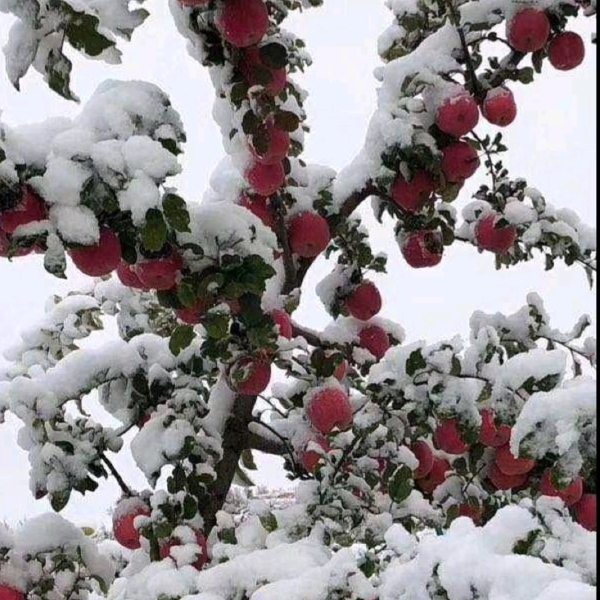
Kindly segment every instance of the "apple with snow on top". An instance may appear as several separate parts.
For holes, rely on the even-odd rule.
[[[540,492],[542,495],[559,498],[564,502],[566,506],[571,506],[578,502],[583,496],[583,477],[576,477],[574,481],[567,487],[563,489],[558,488],[555,484],[552,469],[547,469],[542,476],[540,484]]]
[[[286,175],[282,161],[274,164],[264,164],[256,163],[246,171],[246,177],[247,181],[259,196],[270,196],[274,194],[285,184]]]
[[[586,493],[582,497],[572,508],[575,520],[583,527],[589,531],[595,532],[597,528],[597,503],[596,494]]]
[[[525,484],[529,477],[528,473],[511,475],[506,474],[501,471],[496,463],[491,463],[488,468],[487,477],[496,490],[505,491],[518,488]]]
[[[480,160],[477,151],[469,144],[463,141],[459,141],[448,146],[442,150],[442,170],[447,181],[451,183],[461,183],[475,174],[480,165]]]
[[[477,125],[479,121],[479,108],[475,98],[465,91],[446,99],[437,110],[436,117],[436,123],[439,129],[443,132],[458,138],[462,137],[474,129]]]
[[[131,265],[125,261],[121,260],[116,270],[117,275],[122,284],[128,287],[145,291],[150,290],[140,280],[135,270],[135,265]]]
[[[146,288],[161,291],[170,290],[177,284],[183,262],[179,254],[173,251],[170,256],[161,258],[145,259],[140,261],[132,268],[138,277],[140,281]]]
[[[482,105],[482,113],[485,119],[492,124],[502,127],[507,126],[514,122],[517,115],[517,106],[512,92],[507,87],[499,87],[488,91]]]
[[[323,458],[323,455],[310,447],[314,444],[318,445],[326,455],[330,450],[330,444],[326,438],[319,436],[308,441],[303,450],[299,452],[299,460],[306,471],[311,474],[315,473],[320,462]]]
[[[477,508],[468,503],[464,503],[459,506],[459,516],[470,518],[475,524],[480,526],[483,522],[484,512],[484,508],[481,506],[477,507]]]
[[[286,157],[289,151],[291,143],[289,133],[280,129],[275,126],[274,122],[271,119],[266,125],[266,139],[265,148],[257,149],[256,144],[255,136],[250,137],[250,148],[255,161],[260,164],[267,165],[271,165],[279,163]]]
[[[500,254],[508,252],[514,245],[518,236],[517,228],[509,225],[502,227],[497,226],[503,218],[501,215],[493,214],[480,219],[477,223],[475,229],[475,235],[477,244],[479,248]]]
[[[423,440],[418,440],[410,447],[411,451],[415,456],[419,462],[419,464],[413,475],[415,479],[421,479],[427,476],[432,470],[434,463],[434,455],[432,450],[428,443]]]
[[[410,180],[405,179],[403,175],[398,175],[392,187],[391,196],[394,203],[404,210],[411,213],[418,212],[433,200],[433,196],[436,186],[434,179],[430,174],[424,171],[417,171]]]
[[[271,378],[271,364],[262,358],[243,356],[234,362],[227,371],[226,381],[231,390],[236,392],[241,395],[254,396],[258,395],[267,389]]]
[[[550,35],[551,29],[551,24],[545,12],[534,8],[527,8],[517,13],[512,19],[507,20],[507,35],[508,41],[512,48],[520,52],[525,53],[535,52],[542,49],[546,44]]]
[[[26,598],[25,594],[17,589],[0,584],[0,600],[25,600]]]
[[[547,51],[549,60],[554,68],[564,71],[571,70],[581,65],[585,57],[585,47],[584,42],[581,36],[574,32],[564,32],[553,38],[548,45]]]
[[[136,517],[141,516],[148,517],[152,514],[150,508],[140,500],[136,502],[135,499],[130,498],[123,501],[117,506],[113,520],[113,531],[114,539],[121,545],[126,548],[134,550],[141,548],[140,533],[134,524]],[[124,502],[126,506],[126,511],[122,513],[121,507]]]
[[[376,359],[381,360],[391,346],[388,333],[382,328],[376,325],[371,325],[362,329],[359,333],[359,339],[361,347],[369,351]]]
[[[311,396],[306,407],[306,414],[313,428],[320,433],[324,435],[328,435],[333,432],[336,428],[343,431],[351,427],[353,420],[353,415],[352,406],[347,394],[341,389],[337,388],[331,388],[322,390]]]
[[[45,220],[48,215],[46,204],[32,189],[26,186],[23,190],[20,201],[13,207],[0,213],[0,229],[7,234],[12,234],[21,226]]]
[[[197,560],[192,565],[195,569],[200,570],[210,561],[209,557],[207,540],[204,534],[199,531],[195,531],[195,543],[199,546],[200,550]],[[162,560],[168,557],[174,558],[173,557],[170,549],[178,547],[184,544],[180,538],[175,537],[175,538],[169,540],[160,546],[160,556]]]
[[[378,314],[382,307],[382,299],[378,288],[371,282],[363,282],[352,291],[345,300],[345,306],[351,316],[359,320],[367,321]]]
[[[401,252],[408,265],[414,268],[428,268],[436,266],[441,262],[444,248],[442,234],[436,230],[420,230],[406,233],[403,238],[401,244]]]
[[[191,325],[195,325],[201,323],[203,318],[208,310],[215,304],[211,299],[205,298],[200,298],[193,306],[176,309],[175,313],[178,319],[184,323]]]
[[[426,476],[417,480],[416,483],[417,487],[422,491],[431,494],[440,485],[446,480],[446,473],[452,470],[450,463],[445,459],[437,457],[434,457],[432,468]]]
[[[452,454],[463,454],[469,449],[469,445],[464,441],[459,427],[459,423],[457,419],[450,419],[437,426],[433,436],[433,440],[435,447],[445,452]]]
[[[287,312],[282,310],[276,309],[270,313],[271,318],[274,320],[275,324],[278,329],[279,335],[287,339],[292,339],[293,335],[293,330],[291,318]]]
[[[495,458],[495,463],[502,472],[507,475],[523,475],[529,473],[535,466],[535,460],[518,458],[513,455],[510,448],[510,444],[508,443],[496,449]]]
[[[240,197],[239,204],[245,208],[261,220],[265,226],[273,230],[276,228],[276,217],[267,197],[261,196],[256,196],[250,197],[244,194]]]
[[[243,48],[256,44],[262,40],[270,26],[269,16],[266,4],[261,0],[224,0],[215,20],[216,25],[226,41],[236,48]]]
[[[483,409],[481,413],[482,422],[479,441],[485,446],[490,447],[499,447],[505,445],[510,441],[511,429],[508,425],[502,424],[498,426],[496,424],[496,416],[493,410],[489,409]]]
[[[69,249],[69,254],[76,267],[83,273],[87,275],[97,277],[107,275],[117,269],[121,262],[122,256],[121,246],[118,238],[112,229],[105,227],[100,230],[99,240],[97,244],[88,246],[83,246]]]
[[[331,239],[331,235],[328,223],[326,219],[317,213],[311,212],[304,212],[292,218],[288,228],[288,236],[290,247],[293,253],[304,258],[314,258],[323,252],[327,247]]]
[[[275,97],[280,95],[284,90],[287,84],[287,73],[285,68],[272,68],[265,64],[260,54],[260,48],[256,46],[252,46],[244,49],[243,56],[239,65],[241,71],[249,86],[261,85],[268,95]],[[268,82],[265,79],[271,78]],[[264,77],[267,73],[267,78]]]

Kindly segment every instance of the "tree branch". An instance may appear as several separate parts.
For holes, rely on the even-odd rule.
[[[279,197],[273,202],[275,210],[277,225],[277,234],[283,249],[283,257],[285,276],[285,280],[282,289],[282,294],[288,294],[296,288],[297,271],[290,245],[285,224],[285,213],[283,204]]]
[[[112,462],[108,459],[104,453],[100,453],[100,457],[107,467],[110,472],[114,477],[124,494],[128,496],[133,496],[132,492],[128,485],[125,482],[114,466]]]
[[[309,345],[316,347],[326,347],[330,345],[321,339],[316,331],[309,329],[303,327],[292,321],[292,329],[294,337],[302,337],[306,340]]]
[[[270,438],[266,438],[256,433],[250,432],[249,437],[249,449],[255,450],[261,452],[271,455],[278,456],[284,456],[288,451],[285,444],[281,441]]]

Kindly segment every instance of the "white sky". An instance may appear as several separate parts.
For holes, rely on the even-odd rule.
[[[569,328],[580,314],[589,313],[596,320],[595,292],[590,292],[582,269],[559,266],[549,274],[544,271],[543,259],[496,273],[492,254],[479,255],[475,249],[458,243],[448,250],[440,267],[416,272],[406,266],[393,239],[391,222],[382,228],[373,221],[367,205],[362,211],[371,227],[374,250],[388,252],[390,274],[377,280],[384,298],[383,316],[396,320],[406,328],[409,340],[425,338],[432,341],[468,331],[468,319],[474,310],[511,312],[523,306],[528,291],[540,292],[556,326]],[[377,36],[390,24],[391,14],[383,8],[383,1],[356,2],[326,0],[326,7],[295,16],[285,25],[306,40],[315,63],[299,81],[312,94],[306,106],[312,131],[307,138],[305,159],[340,169],[358,152],[376,101],[373,69],[380,64],[376,51]],[[586,40],[589,52],[583,67],[563,74],[547,66],[542,78],[531,86],[513,86],[520,112],[516,123],[505,132],[510,151],[505,159],[513,176],[522,176],[543,192],[550,203],[571,208],[590,224],[596,220],[596,49],[587,42],[595,22],[589,20],[578,25]],[[148,0],[146,5],[152,14],[130,44],[120,44],[124,52],[123,65],[114,67],[85,61],[74,54],[73,90],[85,102],[103,79],[140,79],[156,83],[170,95],[174,107],[182,114],[188,136],[182,174],[171,181],[188,201],[200,201],[211,172],[222,156],[220,135],[211,117],[213,93],[207,72],[188,57],[183,39],[177,34],[165,0]],[[74,288],[86,279],[70,269],[68,285],[45,273],[39,256],[0,263],[0,351],[17,339],[19,331],[41,317],[47,296]],[[50,510],[46,501],[34,501],[28,489],[28,465],[26,455],[16,444],[17,420],[11,417],[0,429],[0,519],[12,522]],[[17,93],[0,72],[0,106],[3,121],[10,125],[41,120],[51,116],[76,114],[79,108],[50,92],[33,71],[22,82],[22,93]],[[107,512],[120,493],[111,480],[103,483],[95,494],[82,497],[77,493],[63,514],[81,524],[106,520]],[[311,290],[328,271],[327,263],[318,263],[307,278],[305,298],[294,318],[316,329],[329,322]],[[264,459],[258,481],[277,487],[287,482],[275,459]],[[133,487],[143,488],[145,483],[125,451],[115,461]],[[12,19],[0,14],[0,42],[4,45]],[[462,204],[483,179],[483,172],[463,191]]]

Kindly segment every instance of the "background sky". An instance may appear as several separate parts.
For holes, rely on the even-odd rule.
[[[569,329],[580,314],[589,313],[596,321],[595,292],[589,289],[582,268],[558,266],[547,274],[542,259],[496,273],[493,256],[458,243],[447,250],[442,264],[434,269],[414,271],[404,263],[393,237],[392,223],[376,224],[366,205],[361,211],[371,231],[374,249],[389,254],[388,275],[376,279],[385,301],[382,316],[396,320],[405,327],[409,340],[424,339],[434,341],[460,333],[468,336],[468,319],[474,310],[513,312],[523,306],[527,292],[536,291],[543,297],[556,326]],[[325,7],[291,17],[285,26],[305,39],[315,63],[298,81],[311,93],[306,106],[312,131],[307,137],[305,160],[341,169],[348,164],[360,149],[376,100],[376,82],[371,73],[380,63],[376,50],[378,35],[392,22],[382,0],[364,2],[326,0]],[[580,20],[576,28],[584,35],[589,52],[582,68],[564,74],[547,66],[541,79],[530,86],[513,86],[519,109],[517,121],[504,132],[510,150],[504,159],[513,176],[523,177],[544,193],[549,203],[574,209],[588,223],[596,222],[596,48],[589,43],[595,20]],[[200,201],[212,171],[222,157],[220,134],[211,117],[213,92],[207,72],[188,57],[183,39],[177,34],[165,0],[148,0],[145,5],[152,12],[146,23],[135,32],[133,43],[119,45],[124,51],[123,64],[117,67],[86,61],[74,53],[73,89],[84,103],[103,79],[138,79],[153,82],[167,92],[184,121],[188,137],[181,175],[170,181],[188,201]],[[76,288],[87,279],[70,268],[67,284],[45,273],[40,257],[32,256],[11,263],[0,261],[0,352],[17,340],[20,331],[40,318],[48,296]],[[14,522],[50,510],[46,501],[34,501],[28,489],[28,466],[26,454],[17,446],[18,421],[11,417],[0,428],[0,520]],[[24,80],[18,94],[0,71],[0,107],[3,122],[11,125],[39,121],[52,116],[77,114],[80,108],[50,92],[37,72],[31,72]],[[63,514],[79,523],[92,525],[108,519],[108,511],[120,494],[116,484],[108,480],[92,495],[75,495]],[[307,277],[304,297],[295,319],[316,329],[325,325],[329,320],[314,295],[314,286],[328,271],[327,262],[318,262]],[[276,459],[264,457],[256,481],[273,486],[289,485]],[[143,489],[146,485],[126,451],[114,460],[131,486]],[[457,206],[465,203],[484,178],[483,171],[466,186]],[[0,14],[0,44],[5,44],[12,19]]]

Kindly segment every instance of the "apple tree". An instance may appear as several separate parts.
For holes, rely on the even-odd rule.
[[[214,114],[227,154],[201,203],[185,200],[167,181],[179,172],[186,136],[180,116],[163,90],[143,81],[105,81],[75,116],[14,128],[0,122],[0,256],[15,262],[28,253],[41,253],[46,271],[64,279],[68,259],[93,282],[89,288],[51,299],[44,317],[12,350],[0,386],[0,416],[9,411],[21,421],[19,444],[29,457],[31,494],[49,500],[55,512],[32,519],[15,530],[0,526],[0,600],[381,600],[548,600],[595,597],[596,465],[596,340],[586,334],[590,317],[576,318],[570,332],[555,328],[540,296],[532,292],[515,314],[472,314],[469,337],[430,342],[407,339],[403,327],[380,316],[383,301],[372,275],[386,272],[387,258],[372,251],[368,232],[355,211],[368,200],[410,268],[435,268],[454,243],[488,254],[498,270],[541,259],[549,271],[560,261],[579,269],[592,283],[596,268],[595,231],[570,210],[553,207],[534,183],[512,177],[503,161],[502,127],[518,127],[514,88],[542,79],[546,69],[570,70],[579,67],[591,45],[571,29],[574,20],[595,15],[595,0],[388,0],[392,21],[379,40],[378,101],[361,153],[341,172],[303,161],[307,94],[294,77],[312,62],[304,41],[283,27],[291,12],[319,8],[323,0],[169,0],[173,21],[192,58],[208,71],[215,90]],[[14,86],[33,67],[53,92],[76,102],[67,50],[110,63],[121,61],[121,46],[149,16],[127,0],[0,0],[0,9],[16,17],[5,47],[7,76]],[[87,534],[59,515],[74,494],[93,494],[102,478],[115,478],[122,491],[113,508],[113,541]],[[233,482],[247,480],[257,451],[284,458],[282,467],[298,485],[294,501],[276,506],[254,498],[234,502]],[[327,259],[331,271],[316,290],[332,320],[322,332],[293,318],[316,258]],[[114,454],[130,450],[149,487],[137,491],[114,466]],[[81,344],[111,320],[119,334],[98,349]],[[468,200],[460,190],[477,171],[486,171],[486,183]],[[84,407],[93,401],[121,425],[109,426],[92,418]],[[484,119],[497,130],[493,136],[477,132]],[[135,431],[128,449],[122,438]]]

